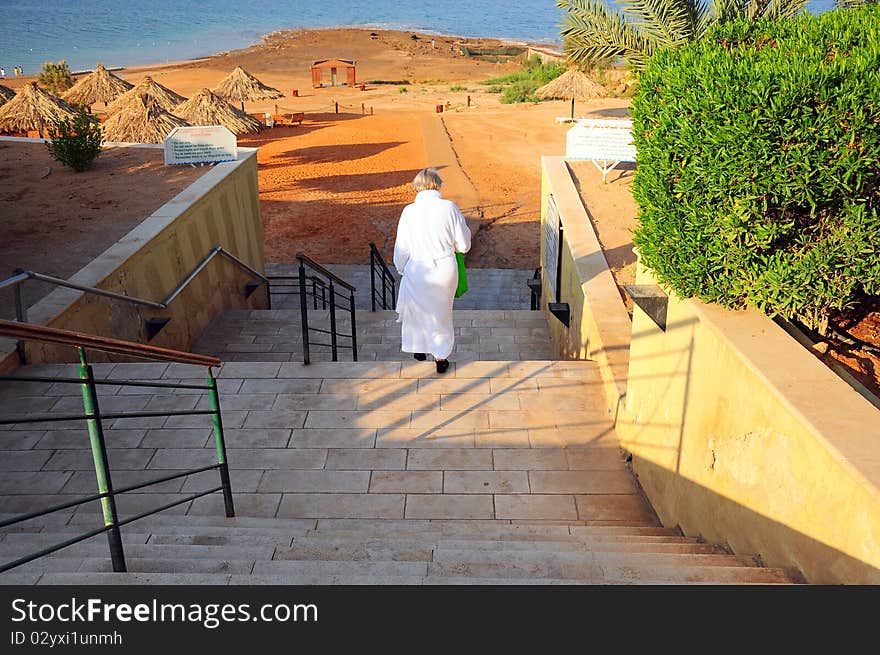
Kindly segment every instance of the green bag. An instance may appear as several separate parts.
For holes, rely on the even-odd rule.
[[[468,291],[468,283],[464,260],[464,254],[457,252],[455,253],[458,269],[458,284],[455,295],[456,299]]]

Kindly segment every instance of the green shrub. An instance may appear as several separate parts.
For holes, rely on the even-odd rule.
[[[823,331],[834,312],[855,307],[863,294],[880,294],[880,38],[880,5],[856,10],[840,10],[780,21],[736,22],[713,28],[702,41],[655,54],[639,80],[632,108],[638,165],[633,185],[640,223],[633,238],[644,263],[682,297],[692,297],[734,308],[752,305],[767,313],[796,319]]]
[[[532,81],[526,81],[524,82],[518,82],[505,87],[502,93],[500,101],[502,104],[506,104],[528,102],[539,102],[540,100],[534,95],[539,85]]]
[[[450,87],[449,90],[451,92],[462,92],[467,91],[467,87],[459,84]]]
[[[69,67],[65,60],[61,60],[57,62],[45,62],[41,72],[38,77],[38,84],[53,94],[58,95],[69,89],[73,84],[73,78]]]
[[[48,131],[51,139],[47,144],[50,153],[55,160],[64,165],[68,166],[78,173],[89,169],[93,162],[101,154],[102,130],[99,120],[81,106],[73,117],[53,120]]]
[[[399,93],[407,93],[408,91],[407,87],[403,86],[402,86],[398,88]]]
[[[502,76],[491,78],[481,83],[488,86],[487,93],[502,93],[501,103],[530,102],[536,102],[540,100],[534,96],[535,90],[559,76],[566,70],[564,66],[553,64],[543,64],[537,54],[524,63],[522,70]]]

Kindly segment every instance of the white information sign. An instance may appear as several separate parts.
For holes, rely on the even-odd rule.
[[[232,161],[237,160],[237,137],[228,129],[221,126],[176,127],[164,141],[165,165],[181,165],[210,163]]]
[[[592,160],[603,173],[603,183],[609,173],[619,162],[636,162],[636,149],[632,141],[632,120],[581,119],[575,126],[568,130],[566,138],[566,160]],[[597,162],[602,162],[601,167]]]
[[[544,227],[544,238],[545,246],[543,268],[546,280],[552,291],[551,302],[558,302],[559,291],[557,287],[560,245],[559,241],[560,219],[556,205],[552,196],[548,196]]]

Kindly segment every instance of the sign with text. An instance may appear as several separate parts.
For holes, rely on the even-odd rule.
[[[547,197],[547,204],[544,225],[544,239],[545,245],[543,266],[544,278],[547,282],[551,290],[551,302],[559,302],[559,275],[560,253],[560,217],[552,195]]]
[[[237,160],[237,137],[228,129],[221,126],[176,127],[164,141],[165,165],[176,165],[199,164],[233,161]]]
[[[566,140],[566,159],[577,160],[594,160],[636,162],[636,149],[632,142],[632,120],[616,120],[582,119],[575,126],[568,130]]]

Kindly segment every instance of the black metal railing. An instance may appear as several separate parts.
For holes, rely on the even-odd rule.
[[[302,327],[303,355],[303,364],[310,364],[310,346],[316,345],[330,348],[332,361],[338,361],[338,348],[351,349],[353,361],[357,361],[357,339],[355,295],[357,289],[302,253],[298,253],[296,257],[299,262],[299,272],[298,276]],[[322,280],[322,299],[326,297],[326,305],[329,309],[330,330],[309,325],[309,297],[313,297],[313,304],[317,302],[317,295],[308,291],[309,280],[316,276],[307,274],[307,266]],[[337,331],[337,308],[350,313],[351,333],[347,334]],[[330,336],[330,343],[310,341],[310,332],[316,332]],[[337,305],[337,297],[344,299],[349,306]],[[336,287],[341,287],[348,291],[348,296],[338,292]],[[349,343],[339,343],[340,338],[347,339]]]
[[[223,494],[226,517],[234,517],[234,507],[227,460],[219,395],[212,368],[222,364],[217,358],[67,331],[0,320],[0,336],[74,346],[79,356],[78,377],[19,376],[0,375],[0,383],[39,383],[80,385],[84,410],[84,414],[0,417],[0,425],[41,423],[76,420],[85,420],[95,469],[98,493],[75,499],[43,509],[0,521],[0,529],[94,501],[100,501],[104,525],[0,565],[1,573],[103,533],[107,534],[113,572],[126,572],[126,564],[120,527],[151,515],[219,491]],[[180,415],[211,415],[217,459],[215,464],[176,473],[138,484],[114,488],[108,460],[103,425],[105,420]],[[210,404],[209,410],[152,412],[105,413],[101,411],[97,390],[102,385],[201,390],[207,393]],[[207,368],[205,385],[119,379],[96,379],[93,370],[86,357],[86,350],[96,350],[118,355],[127,355],[149,360],[201,365]],[[205,491],[196,493],[130,517],[119,519],[115,498],[124,493],[210,470],[218,470],[221,484]]]
[[[375,312],[377,308],[377,301],[379,301],[382,309],[396,309],[396,280],[374,243],[370,243],[371,306],[371,311]],[[377,297],[378,290],[377,281],[377,276],[381,285],[381,297]],[[390,291],[390,306],[387,294]]]
[[[269,284],[269,296],[268,308],[273,309],[272,296],[300,296],[301,292],[299,275],[271,275],[267,277]],[[329,302],[328,291],[328,283],[316,275],[306,276],[306,289],[307,295],[311,300],[313,310],[321,309],[326,310]]]
[[[530,309],[533,311],[540,309],[540,301],[542,292],[541,267],[536,268],[532,278],[526,282],[530,290]]]
[[[16,269],[15,274],[4,280],[0,280],[0,290],[12,287],[14,294],[14,300],[16,319],[19,323],[27,323],[27,312],[22,295],[22,287],[29,279],[75,290],[156,310],[166,310],[170,305],[216,256],[224,258],[257,280],[246,285],[244,291],[247,298],[260,286],[266,285],[267,303],[271,302],[269,295],[269,280],[264,276],[221,246],[216,246],[210,250],[185,278],[160,301],[152,301],[73,282],[38,272]],[[158,330],[151,323],[147,321],[147,336],[150,340],[170,319],[158,320]],[[17,344],[18,355],[22,364],[27,363],[23,342],[19,340]]]

